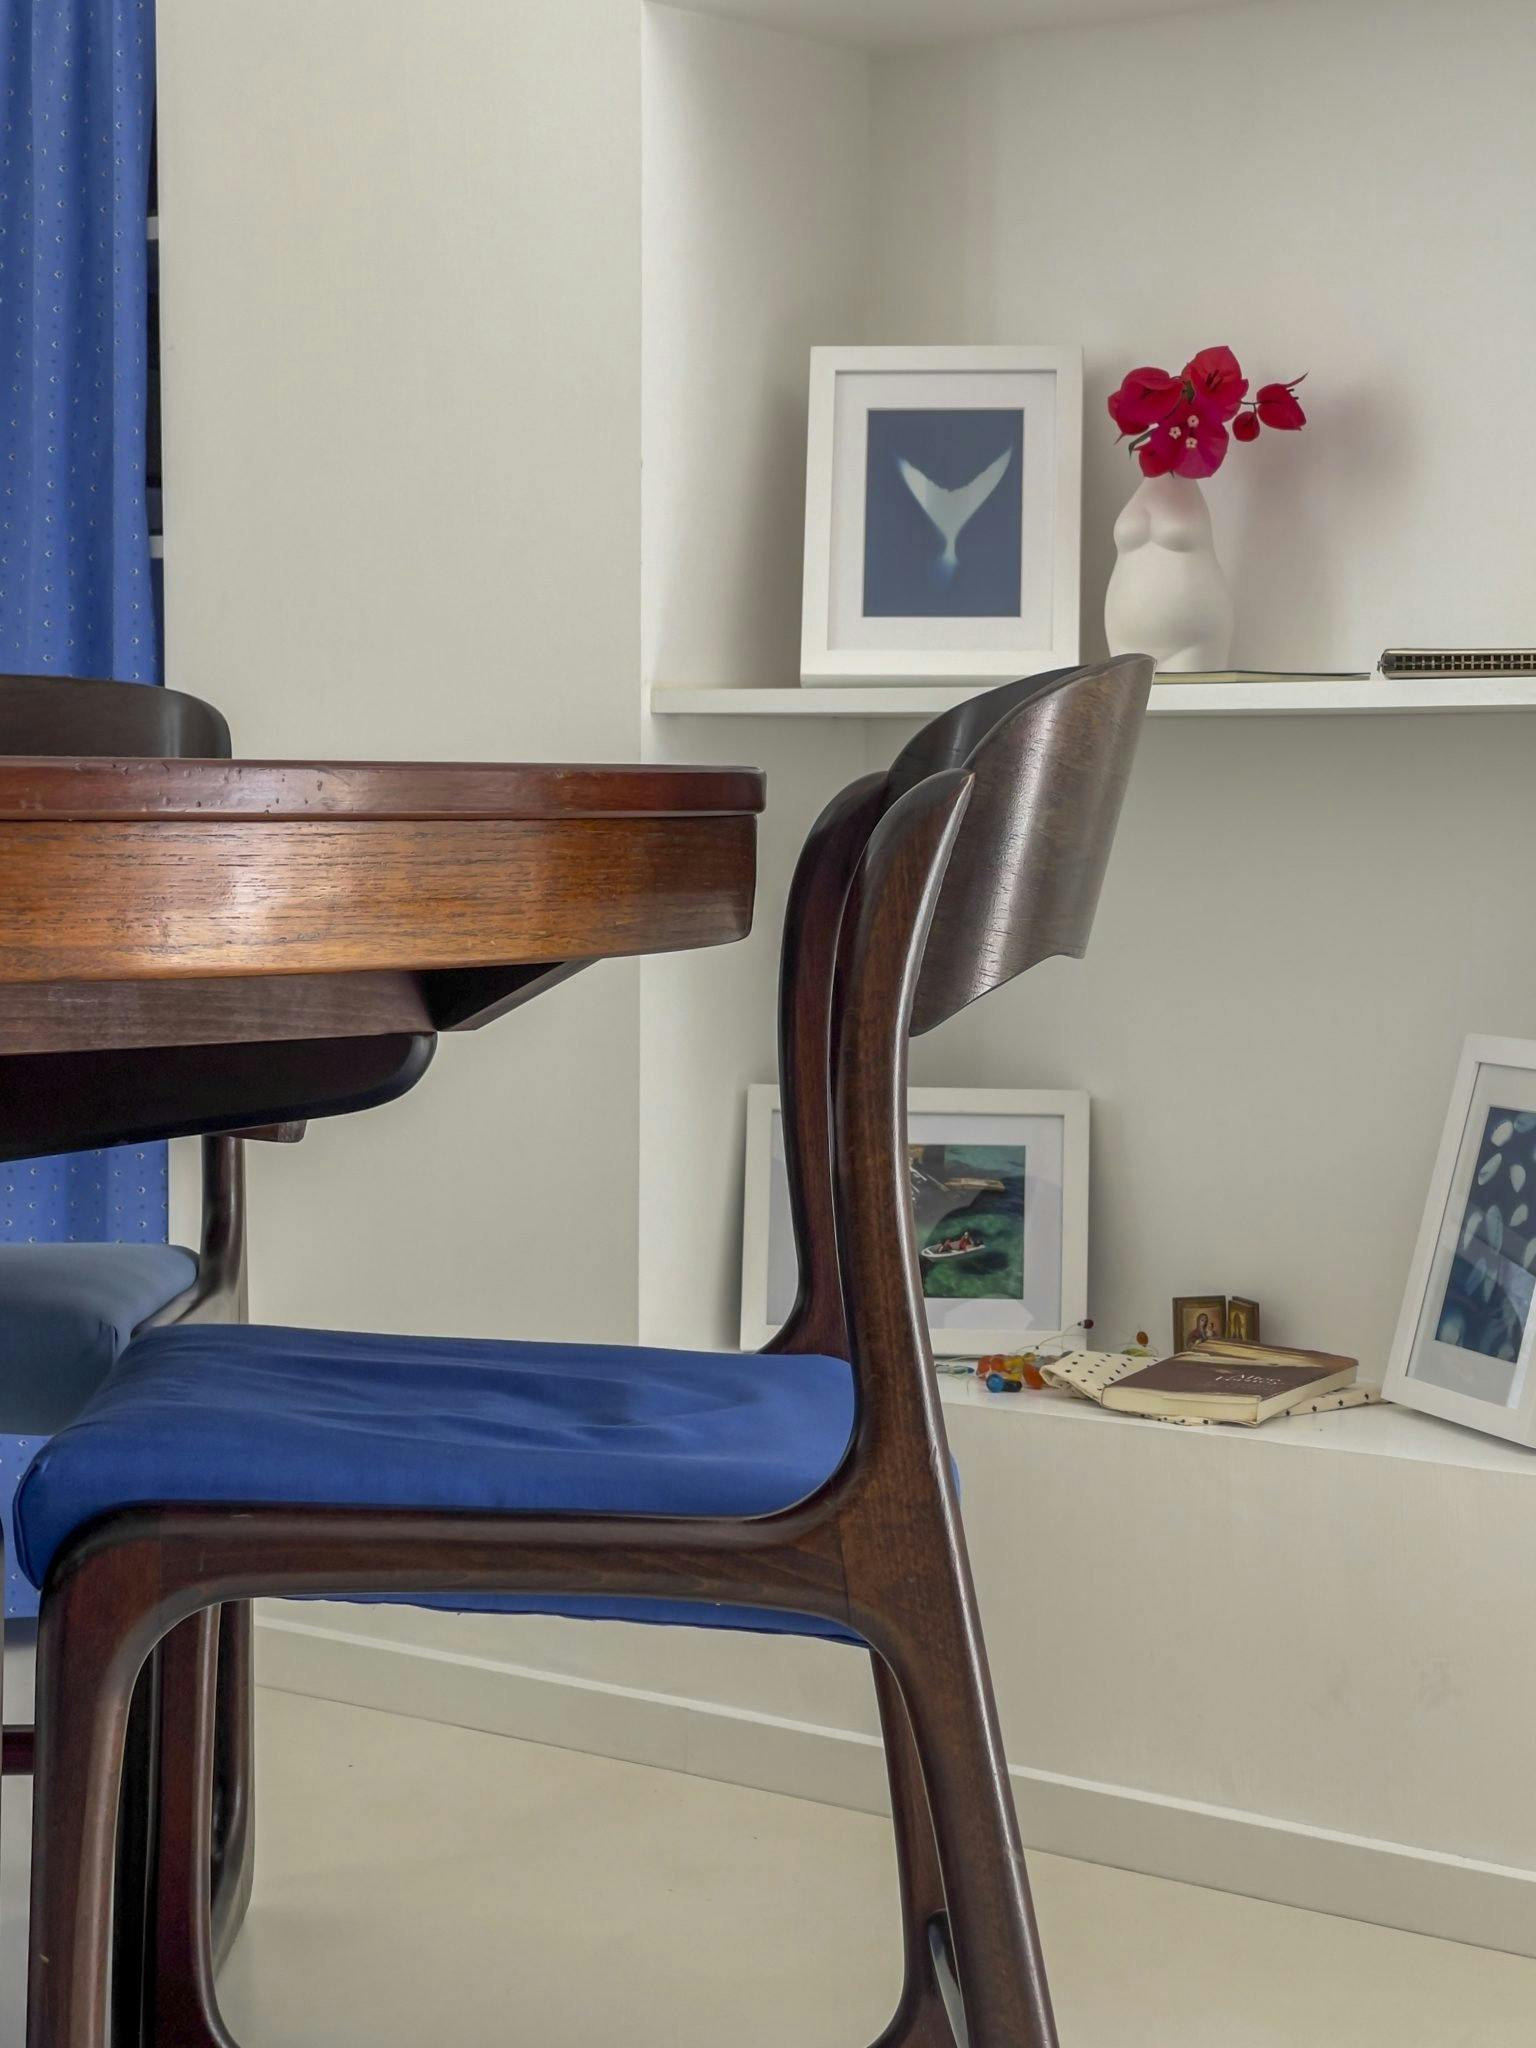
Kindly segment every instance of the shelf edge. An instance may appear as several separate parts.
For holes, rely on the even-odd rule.
[[[1414,688],[1378,680],[1362,683],[1271,682],[1228,685],[1158,683],[1153,689],[1149,712],[1155,716],[1338,716],[1425,715],[1478,711],[1527,711],[1536,709],[1535,678],[1496,682],[1479,679]],[[823,689],[730,687],[714,688],[653,684],[648,697],[650,712],[658,716],[809,717],[927,719],[982,691],[869,687]]]

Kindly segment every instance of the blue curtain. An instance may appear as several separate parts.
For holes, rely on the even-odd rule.
[[[146,224],[154,81],[153,17],[149,0],[0,0],[0,103],[5,123],[0,169],[0,523],[0,671],[158,682],[158,652],[150,574],[145,474],[148,355]]]
[[[0,0],[0,548],[0,672],[159,682],[159,641],[151,579],[146,491],[146,419],[149,363],[147,214],[155,65],[152,0]],[[163,1240],[167,1223],[164,1148],[144,1147],[0,1167],[0,1240]]]

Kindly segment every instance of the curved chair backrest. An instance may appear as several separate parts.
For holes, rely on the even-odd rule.
[[[1150,690],[1153,662],[1134,656],[1003,685],[934,719],[900,752],[887,775],[866,777],[836,797],[813,828],[796,870],[786,914],[780,1005],[781,1097],[800,1283],[796,1307],[771,1350],[846,1353],[848,1334],[835,1198],[834,1097],[839,1081],[837,1038],[861,999],[903,1008],[881,1077],[904,1134],[905,1038],[928,1030],[1044,958],[1085,951]],[[870,864],[877,845],[885,871],[902,832],[934,834],[932,886],[909,906],[905,939],[913,951],[906,987],[868,990],[869,962],[859,954],[861,924],[872,916]],[[931,815],[936,805],[953,812],[940,832]]]
[[[976,785],[950,856],[923,955],[912,1015],[912,1032],[925,1033],[971,1002],[1050,956],[1080,957],[1086,949],[1151,686],[1151,664],[1139,656],[1042,678],[1026,693],[1011,684],[935,721],[896,758],[886,787],[889,801],[936,769],[953,766],[973,774]],[[971,741],[960,760],[943,758]]]
[[[21,756],[138,757],[189,759],[230,759],[232,747],[228,725],[220,713],[196,697],[165,688],[117,682],[29,676],[0,676],[0,754]]]
[[[192,695],[160,687],[109,681],[10,675],[0,677],[0,754],[32,757],[229,759],[233,751],[229,727],[219,711]],[[170,1305],[175,1316],[243,1314],[244,1228],[244,1180],[240,1140],[229,1135],[203,1137],[203,1240],[198,1281],[192,1295]],[[38,1061],[45,1077],[59,1069],[59,1061]]]

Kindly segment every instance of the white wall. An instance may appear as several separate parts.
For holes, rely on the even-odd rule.
[[[669,6],[644,7],[644,626],[646,678],[691,684],[780,685],[798,673],[808,351],[816,341],[858,340],[866,328],[871,246],[870,65],[861,55],[770,31],[733,26]]]
[[[1536,461],[1536,415],[1518,401],[1536,312],[1536,133],[1528,116],[1536,66],[1536,14],[1525,0],[1390,0],[1365,8],[1324,0],[1273,0],[1201,16],[1028,34],[876,63],[876,316],[882,338],[936,341],[1075,340],[1086,349],[1084,647],[1100,647],[1113,520],[1135,476],[1102,408],[1105,395],[1134,363],[1180,364],[1202,343],[1228,341],[1258,382],[1307,372],[1308,431],[1237,448],[1208,491],[1238,605],[1236,658],[1254,667],[1370,667],[1385,643],[1520,644],[1536,635],[1527,480]]]
[[[644,555],[644,669],[647,682],[768,686],[798,675],[808,358],[815,342],[857,339],[865,329],[870,222],[869,61],[851,52],[660,6],[645,14]],[[865,771],[868,736],[857,723],[816,736],[759,723],[722,732],[703,721],[650,720],[647,753],[668,761],[751,760],[769,773],[769,806],[761,831],[757,930],[745,947],[642,965],[641,1334],[650,1341],[712,1345],[731,1340],[737,1314],[745,1080],[773,1078],[778,925],[794,857],[817,810],[842,785]]]
[[[1521,498],[1536,457],[1536,418],[1483,396],[1519,391],[1536,281],[1523,256],[1536,182],[1536,134],[1519,110],[1536,65],[1536,14],[1501,0],[1473,0],[1451,23],[1427,0],[1365,12],[1291,0],[1202,17],[1059,31],[877,59],[650,9],[646,325],[647,673],[675,683],[766,685],[796,674],[805,352],[812,340],[1082,340],[1087,356],[1084,645],[1098,648],[1114,517],[1134,480],[1102,407],[1122,369],[1228,338],[1261,378],[1308,370],[1309,430],[1237,448],[1209,491],[1239,603],[1239,657],[1259,665],[1368,666],[1388,640],[1520,641],[1536,630]],[[1536,736],[1525,717],[1420,720],[1185,721],[1149,727],[1088,962],[1049,965],[916,1046],[919,1081],[1087,1086],[1096,1097],[1093,1310],[1111,1339],[1143,1326],[1162,1336],[1174,1292],[1258,1292],[1275,1333],[1384,1356],[1459,1040],[1466,1031],[1536,1029],[1536,972],[1510,936],[1504,890],[1487,886],[1467,804],[1500,819],[1500,868],[1523,873],[1536,844],[1524,773]],[[750,755],[771,771],[758,933],[748,954],[647,967],[642,1297],[648,1334],[723,1343],[734,1331],[741,1088],[773,1070],[768,1020],[777,905],[798,836],[827,794],[900,743],[900,727],[654,720],[650,746],[670,759]],[[1382,113],[1392,96],[1437,114],[1409,149]],[[1486,313],[1468,366],[1469,295]],[[1240,1199],[1223,1162],[1245,1147]],[[1184,92],[1200,118],[1165,117]]]
[[[1536,469],[1536,415],[1518,402],[1535,314],[1536,142],[1527,104],[1536,69],[1536,10],[1495,0],[1446,9],[1428,0],[1363,9],[1297,0],[1201,17],[1032,35],[876,64],[877,323],[882,340],[1082,340],[1086,353],[1084,646],[1099,648],[1114,516],[1135,480],[1102,407],[1123,369],[1228,340],[1260,379],[1309,372],[1307,431],[1237,448],[1208,490],[1238,605],[1237,658],[1255,666],[1369,667],[1387,642],[1518,643],[1536,636],[1526,478]],[[919,1080],[1082,1085],[1095,1094],[1093,1309],[1111,1342],[1140,1325],[1165,1336],[1171,1294],[1231,1290],[1261,1297],[1273,1332],[1383,1361],[1460,1038],[1469,1030],[1536,1032],[1536,966],[1510,920],[1511,890],[1536,856],[1536,815],[1525,796],[1536,730],[1525,717],[1394,721],[1182,722],[1149,726],[1088,963],[1046,967],[917,1048]]]
[[[638,755],[639,21],[633,0],[459,0],[447,11],[396,0],[161,0],[159,12],[169,680],[218,702],[246,755],[635,759]],[[574,1303],[591,1337],[630,1338],[635,1327],[637,973],[606,965],[482,1034],[446,1040],[420,1089],[388,1111],[315,1127],[298,1151],[257,1149],[253,1161],[253,1305],[258,1316],[324,1324],[530,1334],[568,1332]],[[565,1203],[581,1209],[580,1232],[538,1231],[538,1258],[519,1259],[519,1239]],[[590,1174],[600,1156],[608,1195],[595,1205]]]

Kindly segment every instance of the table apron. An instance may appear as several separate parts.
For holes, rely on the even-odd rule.
[[[59,983],[447,969],[655,953],[730,943],[750,930],[755,870],[755,818],[747,814],[694,817],[472,820],[0,821],[0,983]]]

